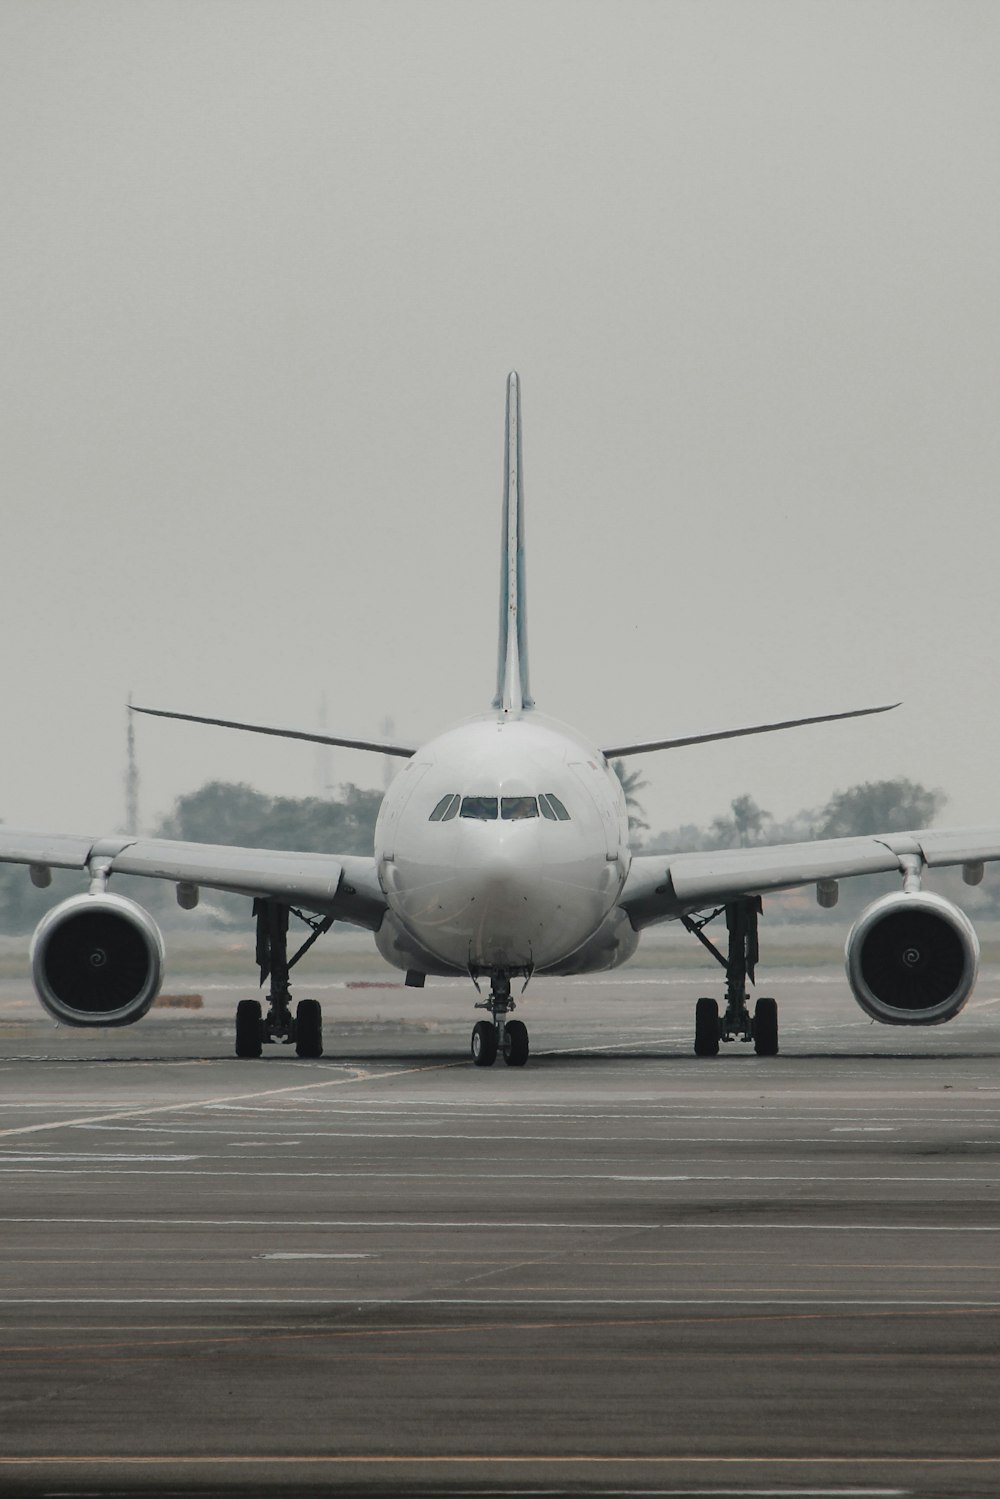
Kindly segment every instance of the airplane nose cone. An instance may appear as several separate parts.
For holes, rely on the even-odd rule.
[[[468,874],[468,909],[472,919],[472,962],[483,967],[533,967],[547,955],[560,897],[557,888],[538,867],[497,847]]]
[[[497,850],[481,862],[477,868],[469,873],[469,895],[482,904],[496,917],[522,915],[524,908],[540,897],[542,884],[536,871],[527,869],[525,865],[501,850]]]

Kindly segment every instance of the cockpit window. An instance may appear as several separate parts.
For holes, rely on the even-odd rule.
[[[542,793],[539,797],[539,802],[543,816],[551,820],[565,821],[570,820],[570,815],[559,798],[552,793]]]
[[[515,796],[501,798],[501,820],[520,820],[538,817],[538,806],[536,800],[533,796]]]
[[[460,814],[462,818],[487,821],[498,819],[498,802],[496,797],[480,796],[467,796],[462,800]]]
[[[450,820],[457,814],[461,797],[456,793],[449,793],[441,799],[430,814],[429,821],[434,822]]]

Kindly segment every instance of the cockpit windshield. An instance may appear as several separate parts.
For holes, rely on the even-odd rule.
[[[538,817],[538,806],[534,796],[513,796],[501,798],[501,819],[511,821]]]
[[[549,821],[568,821],[570,816],[562,802],[552,793],[541,793],[537,797],[529,795],[506,796],[499,798],[492,796],[462,796],[458,793],[448,793],[439,800],[429,815],[430,822],[447,822],[458,816],[467,819],[485,821],[514,821],[538,818],[540,814]]]
[[[497,820],[498,814],[498,801],[497,797],[481,796],[465,796],[462,801],[460,814],[462,818],[486,821]]]

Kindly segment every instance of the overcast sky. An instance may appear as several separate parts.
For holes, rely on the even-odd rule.
[[[0,8],[0,353],[3,510],[0,815],[11,826],[105,832],[123,825],[124,701],[314,729],[326,694],[329,732],[421,738],[487,706],[494,690],[504,386],[509,368],[522,373],[532,686],[539,707],[605,741],[684,734],[903,699],[885,718],[643,758],[653,827],[710,819],[743,791],[783,816],[858,781],[904,775],[950,793],[945,822],[1000,822],[1000,44],[996,3],[505,0],[500,3],[57,3],[4,0]],[[336,752],[327,768],[308,747],[145,719],[137,731],[146,827],[181,793],[217,776],[303,796],[323,777],[380,785],[382,760]]]

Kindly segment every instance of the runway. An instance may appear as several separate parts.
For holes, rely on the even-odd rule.
[[[206,977],[201,1011],[158,1009],[127,1031],[91,1034],[52,1027],[17,978],[0,985],[0,1494],[394,1494],[798,1496],[996,1495],[1000,1481],[1000,970],[987,968],[967,1011],[949,1026],[914,1032],[872,1026],[855,1006],[838,969],[782,970],[770,987],[781,1003],[781,1056],[763,1060],[737,1044],[712,1061],[691,1055],[693,1003],[705,979],[630,969],[602,980],[537,982],[517,1012],[531,1027],[532,1056],[526,1069],[474,1069],[466,1059],[472,997],[461,984],[410,991],[319,983],[329,1056],[309,1064],[280,1049],[253,1063],[230,1057],[234,980]]]

